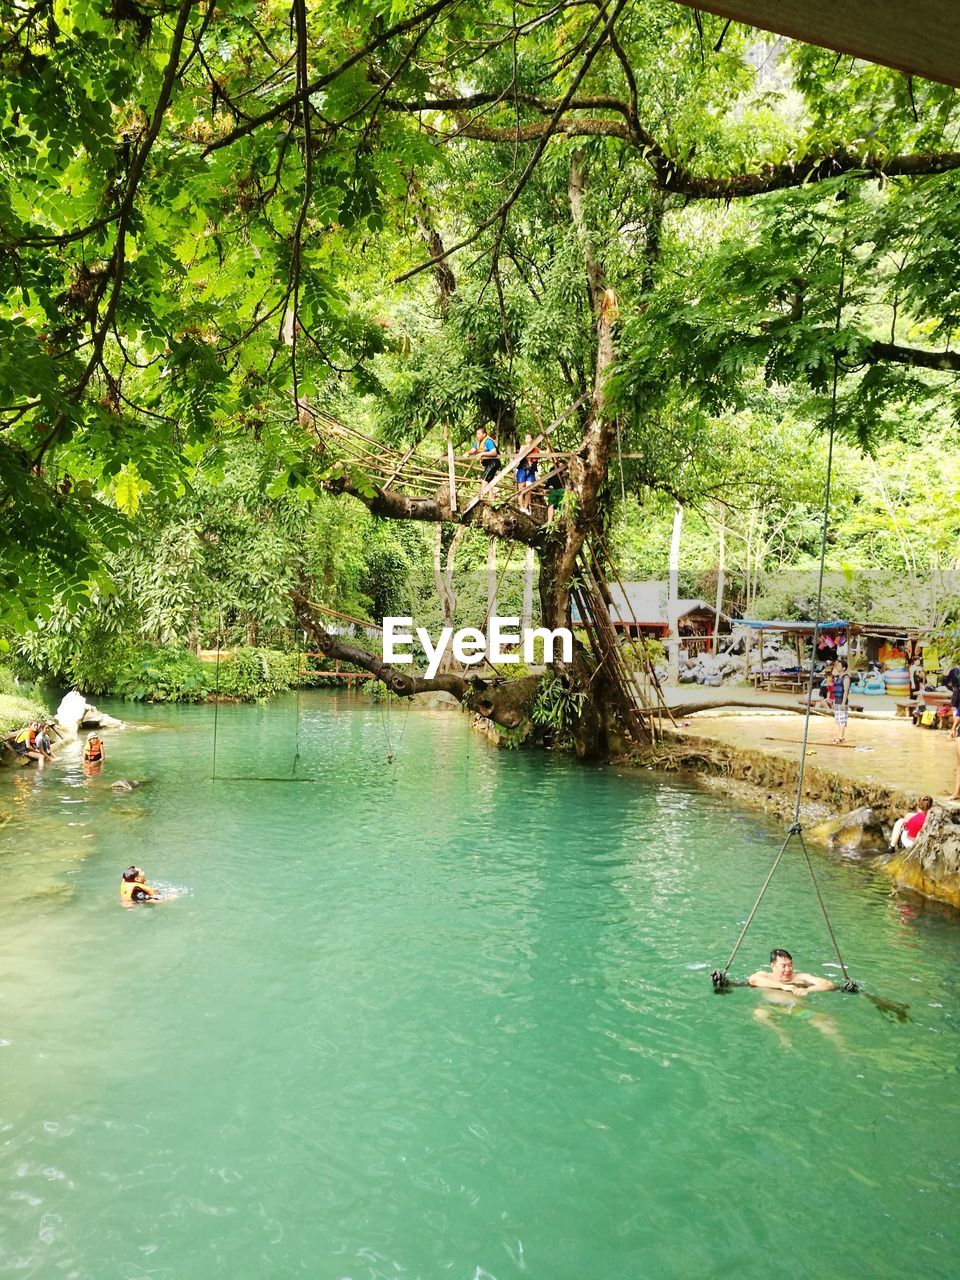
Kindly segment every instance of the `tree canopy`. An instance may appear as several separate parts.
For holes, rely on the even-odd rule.
[[[862,449],[934,421],[954,441],[960,355],[952,347],[958,313],[956,248],[960,226],[957,93],[654,0],[324,0],[140,3],[136,0],[14,0],[3,9],[0,101],[0,564],[9,624],[22,628],[57,605],[69,608],[117,586],[116,566],[142,512],[191,503],[230,471],[233,454],[256,452],[264,494],[315,502],[324,489],[350,494],[378,515],[402,514],[362,468],[345,469],[319,449],[303,406],[318,405],[394,445],[466,437],[477,422],[492,422],[507,443],[580,403],[555,437],[570,454],[576,500],[592,519],[608,520],[619,495],[707,503],[756,478],[777,457],[776,432],[749,425],[792,419],[822,427],[834,371],[839,375],[838,428]],[[472,523],[545,548],[544,529],[479,510]],[[451,518],[438,504],[420,518]]]

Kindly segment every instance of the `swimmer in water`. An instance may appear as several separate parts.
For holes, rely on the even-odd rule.
[[[123,874],[120,888],[122,901],[124,905],[136,902],[160,900],[163,896],[159,891],[145,884],[145,876],[142,870],[135,866],[130,866]]]
[[[771,972],[762,970],[752,974],[748,980],[749,985],[767,991],[769,1004],[754,1009],[754,1018],[773,1027],[783,1048],[790,1048],[790,1041],[777,1021],[781,1016],[796,1015],[802,1020],[809,1021],[825,1034],[836,1036],[837,1030],[832,1020],[823,1013],[816,1013],[802,1006],[795,997],[804,997],[812,992],[835,990],[835,985],[830,979],[794,971],[791,954],[782,948],[773,948],[770,957]]]
[[[820,991],[835,990],[835,984],[829,979],[794,971],[792,957],[788,951],[775,947],[770,954],[771,973],[761,970],[751,975],[748,980],[749,986],[781,990],[803,996],[812,991]]]

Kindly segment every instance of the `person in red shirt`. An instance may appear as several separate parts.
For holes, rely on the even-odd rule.
[[[892,830],[890,842],[890,852],[894,852],[899,847],[909,849],[913,847],[924,825],[929,811],[932,807],[933,801],[929,794],[919,798],[917,810],[897,820]]]

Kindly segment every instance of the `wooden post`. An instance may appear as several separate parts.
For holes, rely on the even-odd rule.
[[[668,588],[668,647],[669,679],[671,684],[675,685],[679,683],[679,608],[678,601],[680,544],[683,518],[683,506],[678,501],[675,506],[670,552]]]
[[[491,538],[488,543],[487,552],[487,614],[485,630],[487,637],[488,647],[490,642],[490,619],[496,611],[497,599],[497,538]]]
[[[452,443],[448,437],[447,442],[447,453],[451,514],[456,513],[457,509],[457,501],[455,467],[454,454]]]
[[[521,628],[528,628],[532,627],[533,588],[535,564],[533,547],[527,545],[525,556]]]
[[[713,642],[713,656],[717,655],[719,643],[719,625],[723,599],[725,564],[725,512],[721,517],[721,521],[719,533],[718,572],[715,605],[714,635]]]

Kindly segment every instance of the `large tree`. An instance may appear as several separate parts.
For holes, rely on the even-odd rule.
[[[950,345],[956,309],[957,111],[954,92],[733,28],[656,0],[391,3],[148,3],[44,0],[7,6],[0,45],[5,75],[0,110],[5,147],[0,194],[0,509],[3,573],[15,619],[35,617],[54,591],[78,599],[101,570],[100,548],[123,540],[121,510],[142,483],[173,496],[213,441],[271,432],[290,486],[346,493],[380,517],[463,524],[537,548],[543,621],[566,622],[585,541],[603,531],[612,500],[608,471],[619,442],[625,487],[694,500],[714,484],[726,454],[716,415],[739,406],[763,378],[808,386],[820,418],[835,370],[841,375],[840,425],[867,440],[877,417],[897,395],[937,395],[960,364]],[[445,487],[421,494],[319,448],[306,407],[334,413],[389,441],[432,451],[449,431],[458,439],[478,421],[495,421],[505,442],[572,409],[554,440],[566,455],[566,505],[556,523],[491,500],[453,510]],[[571,679],[590,688],[581,747],[605,747],[604,682],[581,652]],[[517,692],[480,680],[452,690],[509,724],[516,718]],[[447,360],[423,365],[424,348]]]

